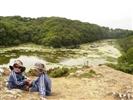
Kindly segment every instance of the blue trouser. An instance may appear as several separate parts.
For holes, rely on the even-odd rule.
[[[34,81],[32,83],[32,87],[30,89],[31,92],[38,92],[41,94],[39,95],[46,96],[47,96],[51,94],[51,81],[49,77],[48,78],[47,74],[40,74],[38,78]]]
[[[39,88],[35,83],[34,85],[32,85],[31,89],[30,87],[30,92],[39,92]],[[50,96],[51,95],[51,91],[50,93],[48,89],[47,90],[47,85],[46,88],[46,96]]]

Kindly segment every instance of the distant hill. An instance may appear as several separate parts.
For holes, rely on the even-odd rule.
[[[16,45],[24,43],[32,42],[33,43],[40,44],[45,46],[49,46],[57,48],[70,46],[75,47],[76,47],[80,44],[90,42],[97,40],[103,39],[114,38],[119,38],[124,37],[128,35],[133,34],[133,31],[129,30],[117,29],[110,29],[107,27],[102,27],[98,25],[94,24],[87,23],[85,22],[81,22],[77,20],[72,20],[64,18],[54,17],[48,17],[32,18],[16,16],[13,16],[3,17],[1,15],[0,20],[0,45],[3,46],[9,46]]]

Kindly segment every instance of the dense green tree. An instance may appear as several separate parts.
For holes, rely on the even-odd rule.
[[[116,29],[110,29],[107,27],[102,27],[98,25],[94,24],[87,23],[78,21],[79,20],[70,20],[65,18],[53,17],[48,17],[32,18],[26,17],[14,16],[2,17],[1,15],[0,20],[0,46],[7,46],[16,45],[24,43],[32,42],[38,44],[55,47],[57,48],[64,47],[73,46],[75,47],[79,45],[80,44],[94,41],[102,39],[114,38],[118,38],[127,36],[133,34],[133,31],[128,30]]]
[[[119,70],[129,73],[133,74],[133,34],[132,36],[126,37],[120,40],[119,42],[124,51],[123,55],[122,56],[118,58],[118,64],[116,68]]]
[[[133,35],[126,37],[119,40],[119,43],[121,47],[122,47],[125,52],[130,48],[133,47]]]

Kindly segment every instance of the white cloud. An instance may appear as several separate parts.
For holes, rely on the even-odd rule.
[[[28,17],[55,16],[64,17],[72,19],[80,20],[85,22],[89,22],[97,24],[104,26],[108,26],[114,28],[118,28],[133,29],[133,25],[132,27],[133,21],[133,12],[132,14],[133,9],[132,4],[132,0],[0,0],[0,16],[8,16],[19,15],[23,16]]]

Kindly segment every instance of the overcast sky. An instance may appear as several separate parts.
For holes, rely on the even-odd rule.
[[[133,31],[133,9],[132,4],[133,6],[132,0],[0,0],[0,16],[8,16],[19,15],[25,17],[45,17],[54,16],[63,17],[76,20],[81,20],[79,21],[94,23],[103,26],[107,26],[111,28],[117,28],[128,29],[132,29]]]

